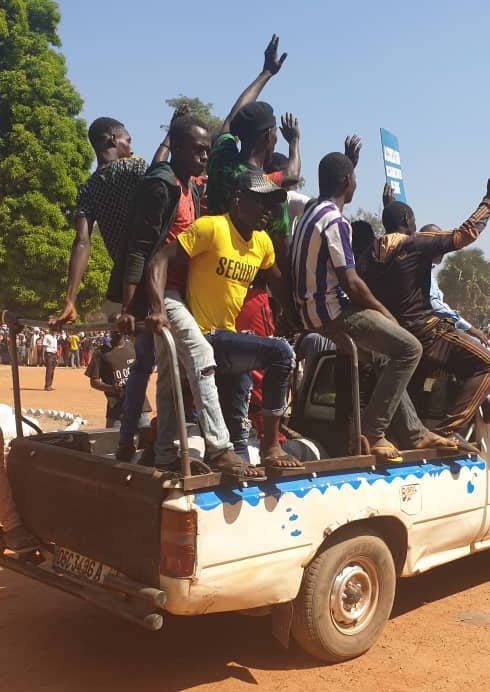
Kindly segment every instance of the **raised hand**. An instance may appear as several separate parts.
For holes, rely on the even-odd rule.
[[[351,161],[355,168],[359,160],[360,150],[362,146],[362,142],[359,136],[354,135],[346,137],[345,142],[345,154]]]
[[[395,199],[395,194],[394,189],[390,182],[386,182],[384,186],[382,200],[384,208],[390,205]]]
[[[170,125],[178,118],[188,114],[189,112],[190,114],[190,107],[188,103],[183,103],[176,107],[171,119]]]
[[[300,136],[300,132],[299,128],[298,119],[294,117],[291,113],[285,113],[281,118],[280,131],[286,142],[290,143],[295,140],[298,140]]]
[[[278,60],[277,56],[279,39],[277,35],[273,34],[272,38],[265,50],[264,55],[264,61],[263,72],[269,71],[273,76],[280,70],[287,56],[287,52],[282,54]]]

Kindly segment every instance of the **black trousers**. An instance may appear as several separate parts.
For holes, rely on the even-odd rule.
[[[49,353],[45,352],[45,364],[46,368],[45,379],[45,388],[52,386],[54,375],[54,373],[57,361],[57,355],[54,353]]]
[[[456,376],[461,382],[462,386],[451,408],[447,413],[446,417],[438,427],[438,432],[446,433],[455,432],[464,432],[466,427],[482,403],[490,392],[490,352],[484,347],[453,325],[441,320],[432,327],[429,333],[425,334],[421,337],[423,348],[422,364],[427,366],[445,371]]]

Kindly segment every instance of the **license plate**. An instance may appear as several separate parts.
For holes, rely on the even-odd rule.
[[[53,568],[57,570],[77,576],[95,583],[101,583],[106,575],[113,571],[111,567],[105,565],[101,562],[75,552],[67,548],[59,546],[55,546],[53,562]]]

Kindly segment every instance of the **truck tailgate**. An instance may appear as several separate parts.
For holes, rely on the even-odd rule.
[[[43,442],[41,435],[37,441],[30,439],[14,440],[8,460],[8,472],[15,501],[27,527],[46,542],[51,542],[105,563],[135,580],[150,585],[158,586],[159,580],[161,502],[164,495],[160,474],[151,469],[123,463],[75,449],[69,449]]]

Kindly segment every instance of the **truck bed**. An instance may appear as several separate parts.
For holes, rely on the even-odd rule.
[[[50,433],[24,439],[14,439],[8,461],[8,473],[15,501],[26,526],[45,541],[91,557],[104,563],[142,583],[159,586],[160,530],[161,504],[166,492],[162,484],[162,474],[154,469],[119,462],[107,454],[115,448],[118,432],[103,430]]]

